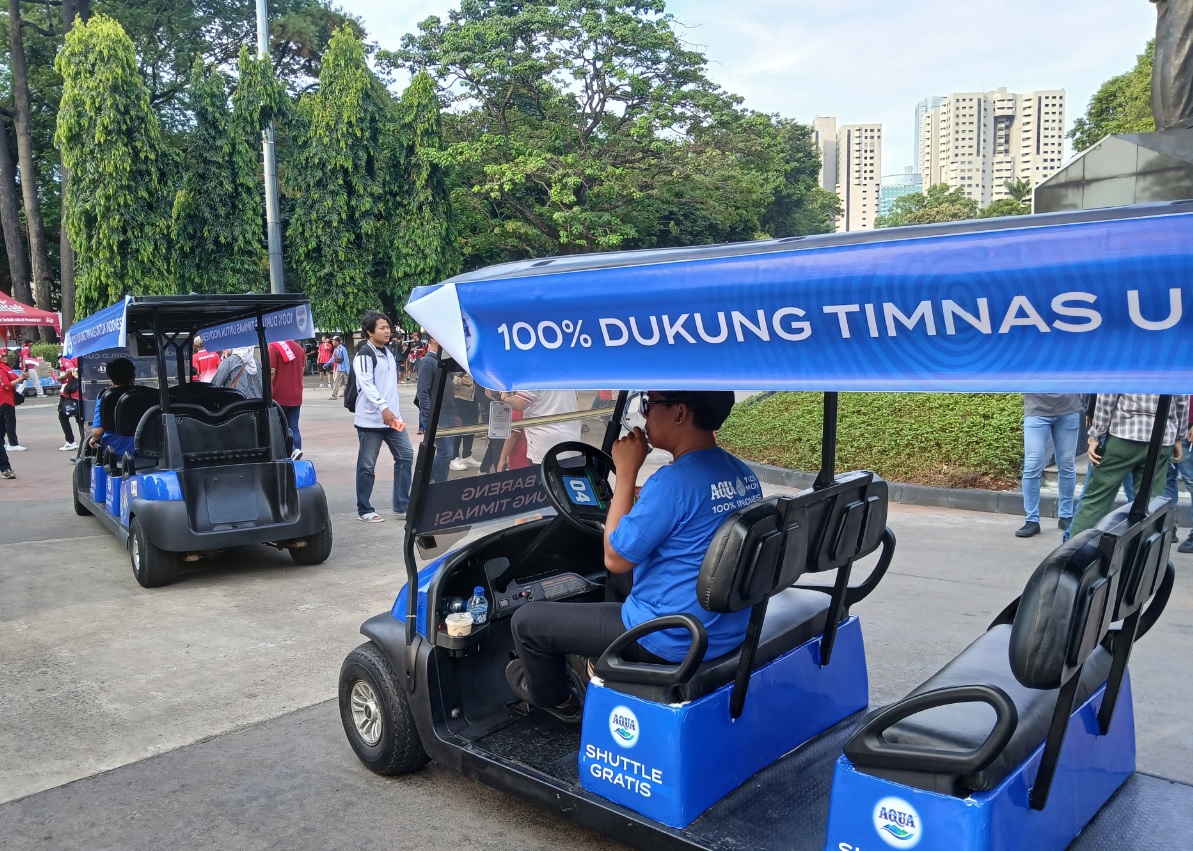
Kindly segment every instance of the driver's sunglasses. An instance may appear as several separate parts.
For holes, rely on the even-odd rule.
[[[641,400],[640,404],[640,408],[643,418],[647,417],[651,409],[656,406],[674,406],[682,403],[678,401],[666,400],[652,400],[644,396]]]

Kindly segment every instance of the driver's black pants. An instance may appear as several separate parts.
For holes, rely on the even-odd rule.
[[[626,630],[621,617],[622,603],[565,603],[541,601],[527,603],[515,612],[511,625],[512,636],[519,656],[523,662],[533,705],[550,707],[561,705],[569,699],[569,686],[564,655],[571,654],[597,658]],[[635,643],[623,654],[631,661],[671,664]]]

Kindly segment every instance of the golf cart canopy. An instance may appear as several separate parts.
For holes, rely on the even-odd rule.
[[[481,385],[495,389],[673,388],[755,390],[1181,393],[1193,386],[1193,363],[1186,357],[1189,322],[1183,319],[1184,292],[1193,280],[1193,201],[699,247],[556,257],[494,266],[415,290],[406,308]]]
[[[64,338],[63,351],[66,356],[73,357],[114,348],[136,348],[129,343],[139,337],[153,338],[158,333],[171,337],[198,334],[208,349],[214,350],[259,345],[257,319],[261,317],[266,342],[306,338],[314,334],[313,318],[306,298],[300,295],[192,295],[182,296],[126,296],[124,300],[97,312],[71,326]]]

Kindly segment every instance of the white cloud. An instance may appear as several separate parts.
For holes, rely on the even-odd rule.
[[[708,56],[710,77],[724,88],[744,97],[747,107],[808,121],[817,115],[834,115],[843,123],[881,122],[884,130],[883,172],[892,173],[911,163],[914,105],[927,96],[1006,87],[1012,91],[1063,88],[1067,91],[1066,124],[1083,114],[1091,96],[1106,79],[1129,69],[1154,31],[1155,9],[1144,0],[1084,0],[1080,3],[1051,3],[1038,0],[899,0],[847,4],[815,0],[672,0],[668,9],[682,23],[681,36]],[[444,16],[458,4],[436,0],[420,3],[416,14],[381,0],[343,0],[343,9],[363,18],[371,38],[385,47],[396,47],[403,36],[429,15]]]

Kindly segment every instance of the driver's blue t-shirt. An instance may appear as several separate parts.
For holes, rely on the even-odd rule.
[[[720,448],[688,452],[671,464],[658,470],[647,480],[633,509],[621,519],[609,540],[613,549],[627,561],[634,563],[632,592],[622,607],[622,620],[627,629],[659,616],[686,612],[700,619],[708,632],[708,647],[705,658],[713,658],[733,650],[743,641],[749,618],[749,610],[726,614],[708,612],[697,600],[696,585],[701,563],[715,532],[728,513],[761,499],[760,481],[744,463]],[[670,661],[682,660],[692,641],[686,630],[672,629],[644,636],[638,643],[654,654]]]

